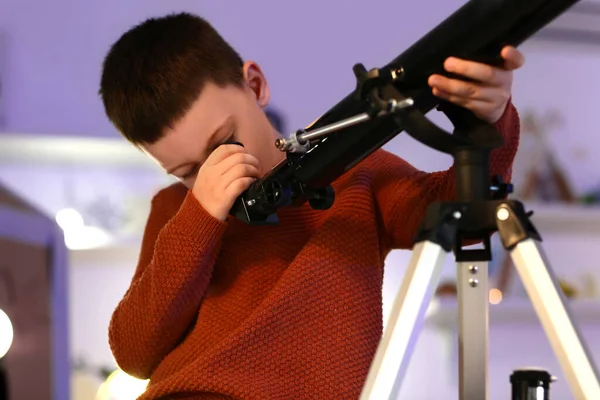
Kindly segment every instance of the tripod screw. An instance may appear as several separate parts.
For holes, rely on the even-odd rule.
[[[469,270],[472,274],[476,274],[478,271],[478,267],[475,265],[471,265],[469,266]]]
[[[469,285],[472,287],[477,287],[478,284],[478,280],[476,279],[469,279]]]
[[[502,199],[506,197],[510,194],[513,193],[514,189],[513,184],[509,183],[505,183],[500,175],[495,175],[492,179],[492,184],[490,188],[493,193],[492,198],[497,200]]]

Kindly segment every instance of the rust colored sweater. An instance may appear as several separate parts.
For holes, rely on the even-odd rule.
[[[141,399],[175,398],[196,399],[245,399],[249,400],[290,399],[358,399],[382,333],[382,287],[384,260],[391,249],[408,249],[428,204],[437,200],[452,200],[454,193],[453,169],[432,173],[421,172],[391,153],[379,150],[334,182],[336,202],[328,211],[316,211],[307,206],[280,210],[280,226],[255,227],[233,219],[222,221],[212,218],[182,185],[176,184],[162,190],[154,197],[143,240],[138,266],[128,290],[113,314],[109,332],[110,343],[115,359],[124,371],[139,378],[150,378],[149,387]],[[509,180],[519,138],[519,117],[511,103],[496,126],[505,136],[505,146],[492,152],[491,172]]]

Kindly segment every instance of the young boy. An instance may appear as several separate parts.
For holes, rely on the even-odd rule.
[[[308,206],[280,209],[280,226],[250,226],[227,215],[235,199],[255,180],[285,158],[273,145],[279,135],[263,112],[269,101],[269,86],[258,64],[243,60],[204,19],[185,13],[147,20],[124,34],[111,48],[104,62],[100,90],[108,118],[129,141],[144,151],[180,182],[158,192],[153,199],[137,267],[128,291],[114,312],[109,331],[110,345],[120,368],[134,376],[151,381],[142,399],[358,399],[382,333],[382,285],[384,261],[391,249],[408,249],[429,202],[454,198],[453,169],[434,173],[420,172],[398,157],[380,149],[334,182],[336,202],[328,211],[315,211]],[[447,70],[475,80],[476,84],[432,75],[430,82],[434,94],[469,109],[498,128],[505,138],[505,146],[491,154],[491,172],[509,179],[519,137],[518,115],[510,100],[512,71],[523,64],[523,55],[512,47],[501,51],[507,65],[502,69],[451,58],[446,63]],[[243,143],[244,147],[224,143],[229,140]]]

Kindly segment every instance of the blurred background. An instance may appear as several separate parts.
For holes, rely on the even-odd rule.
[[[148,17],[186,10],[205,16],[244,57],[258,61],[270,82],[273,102],[269,112],[286,133],[307,125],[355,88],[352,66],[361,61],[368,69],[386,64],[465,2],[458,0],[343,2],[304,1],[290,2],[260,0],[227,5],[213,1],[146,1],[0,0],[0,311],[0,391],[7,381],[11,400],[47,399],[66,400],[134,399],[146,385],[118,371],[106,339],[110,316],[127,288],[136,265],[142,233],[153,193],[173,181],[121,137],[106,119],[97,93],[102,59],[113,42],[128,28]],[[522,140],[514,171],[515,195],[534,211],[533,221],[544,236],[544,246],[595,359],[600,360],[600,260],[596,251],[600,240],[600,136],[597,117],[600,100],[600,1],[583,0],[578,8],[569,11],[522,46],[528,64],[516,73],[513,98],[522,118]],[[552,386],[552,399],[572,399],[571,393],[527,296],[495,236],[496,251],[490,267],[490,359],[492,400],[510,398],[509,375],[515,368],[534,365],[544,367],[559,378]],[[449,258],[442,277],[446,295],[439,294],[431,307],[428,322],[417,345],[399,398],[420,400],[457,398],[456,301],[452,293],[456,273],[453,259]],[[424,146],[402,134],[385,147],[425,171],[448,169],[452,159]],[[411,252],[395,251],[387,258],[384,290],[385,323]],[[430,118],[446,128],[448,122],[433,111]]]

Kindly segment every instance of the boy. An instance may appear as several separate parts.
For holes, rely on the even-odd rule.
[[[129,289],[113,314],[109,334],[111,348],[121,369],[134,376],[151,381],[142,399],[358,399],[382,333],[382,281],[385,256],[393,249],[408,249],[429,202],[453,198],[453,169],[434,173],[421,172],[394,155],[380,149],[335,182],[336,202],[328,211],[313,211],[309,205],[279,210],[280,226],[249,226],[227,215],[235,199],[255,180],[285,158],[273,145],[279,135],[263,112],[269,101],[269,87],[258,64],[243,60],[204,19],[185,13],[147,20],[124,34],[111,48],[104,62],[100,91],[109,120],[130,141],[181,181],[156,193],[144,235],[139,261]],[[512,71],[523,64],[523,55],[512,47],[501,51],[506,61],[504,70],[455,59],[447,60],[446,69],[475,80],[474,84],[433,75],[429,82],[436,95],[472,110],[481,118],[495,124],[505,137],[505,146],[491,154],[491,172],[509,179],[519,137],[518,115],[510,100]],[[242,142],[244,147],[224,143],[228,141]]]

